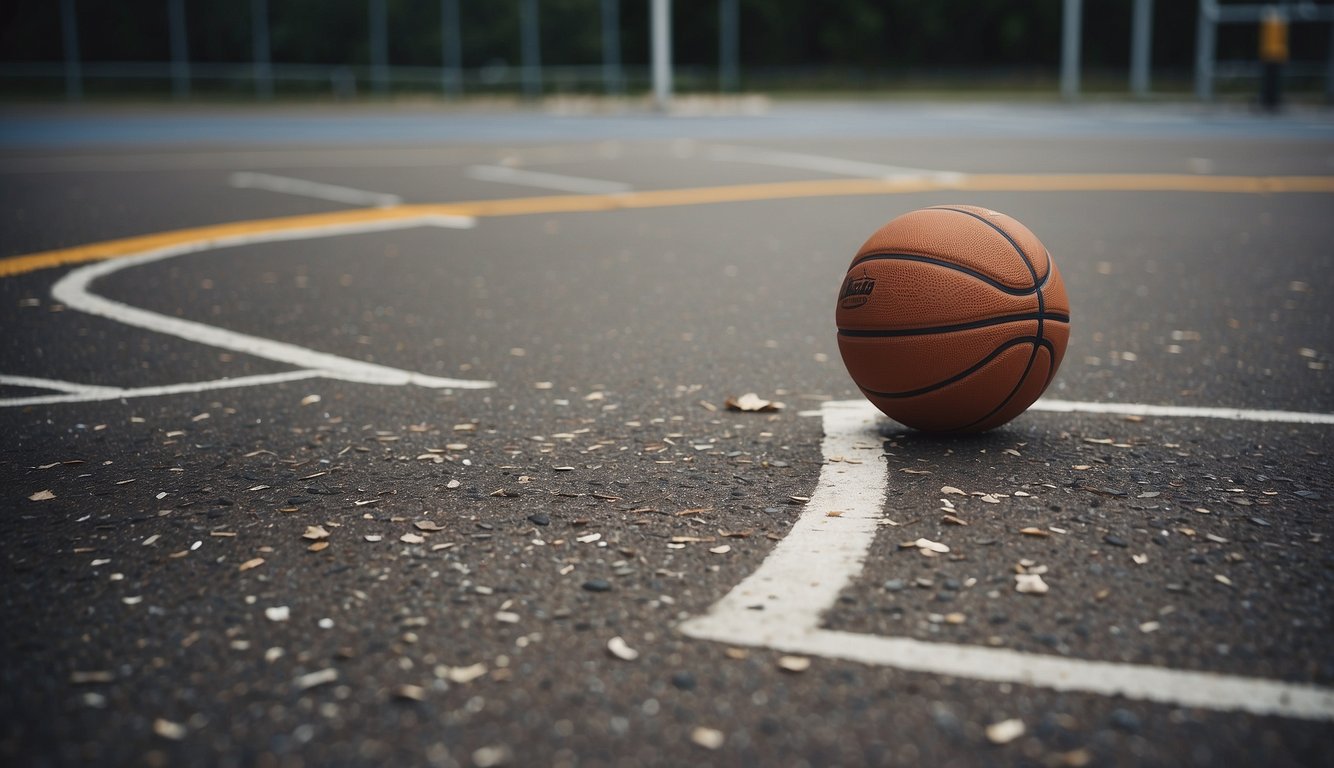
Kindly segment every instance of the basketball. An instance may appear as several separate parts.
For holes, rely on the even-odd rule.
[[[1005,424],[1026,410],[1046,389],[1060,365],[1069,336],[1070,308],[1064,285],[1052,257],[1035,235],[1015,218],[984,208],[964,205],[939,205],[906,213],[877,230],[857,252],[842,283],[836,314],[839,348],[848,373],[868,399],[890,418],[921,431],[956,433],[980,432]]]

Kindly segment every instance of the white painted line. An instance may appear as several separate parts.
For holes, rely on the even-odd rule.
[[[389,207],[399,205],[402,201],[401,197],[392,194],[369,191],[294,178],[254,172],[236,172],[229,175],[229,185],[238,188],[260,189],[269,191],[308,197],[353,205],[362,205],[380,207]]]
[[[1030,406],[1030,410],[1060,413],[1082,413],[1189,418],[1207,418],[1243,421],[1295,423],[1305,424],[1334,424],[1334,414],[1275,410],[1264,410],[1235,408],[1151,405],[1126,403],[1103,403],[1054,400],[1043,398]]]
[[[1118,663],[1088,661],[1014,651],[826,630],[820,627],[823,613],[834,605],[840,592],[859,576],[884,513],[888,469],[880,462],[880,438],[876,425],[878,413],[867,401],[844,401],[823,404],[825,462],[811,500],[788,535],[778,544],[758,568],[701,616],[684,622],[679,629],[688,636],[732,644],[757,646],[927,673],[1103,695],[1116,695],[1174,705],[1318,720],[1334,720],[1334,689],[1255,678]],[[832,461],[841,457],[862,462]]]
[[[95,394],[103,392],[119,392],[119,388],[80,384],[59,380],[28,376],[0,374],[0,385],[4,385],[38,389],[45,389],[68,393]]]
[[[504,183],[584,194],[615,194],[631,191],[631,185],[618,182],[525,170],[502,166],[474,165],[466,169],[465,174],[472,179],[491,182]]]
[[[862,178],[880,178],[891,180],[926,177],[935,179],[945,184],[957,183],[965,177],[964,173],[874,163],[830,157],[730,145],[715,145],[708,148],[708,156],[714,160],[760,164]]]
[[[430,388],[480,389],[495,387],[495,382],[437,377],[320,352],[296,345],[249,335],[134,307],[93,294],[89,289],[94,281],[122,270],[186,254],[252,244],[305,239],[429,226],[467,228],[476,224],[471,217],[427,215],[421,217],[328,225],[297,229],[250,233],[166,247],[127,257],[95,263],[73,270],[55,283],[51,295],[68,308],[107,318],[131,326],[175,336],[190,341],[322,372],[327,377],[356,382],[389,385],[413,384]]]
[[[0,398],[0,407],[16,407],[81,402],[108,401],[191,393],[266,385],[323,377],[336,379],[323,370],[298,370],[271,374],[264,374],[216,380],[134,388],[99,387],[83,385],[69,385],[80,389],[57,395],[42,395],[7,398]]]

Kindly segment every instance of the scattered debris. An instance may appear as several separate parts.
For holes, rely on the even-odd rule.
[[[968,496],[968,494],[961,489],[951,486],[946,485],[941,488],[940,492],[947,495],[953,495]]]
[[[624,661],[635,661],[640,655],[638,651],[630,647],[623,638],[619,636],[614,636],[607,643],[607,650],[613,656]]]
[[[810,668],[812,662],[809,657],[786,655],[778,658],[777,665],[781,670],[794,673],[798,673],[803,672]]]
[[[294,684],[299,691],[305,691],[309,689],[337,681],[339,677],[338,671],[333,668],[328,668],[302,675],[295,679]]]
[[[710,548],[709,551],[714,554],[725,554],[729,553],[732,549],[730,545],[722,545]]]
[[[238,570],[244,572],[253,569],[265,563],[265,558],[257,557],[246,561],[238,566]]]
[[[1040,574],[1032,573],[1024,573],[1014,575],[1016,584],[1015,588],[1018,593],[1044,595],[1049,591],[1049,585],[1042,579]]]
[[[945,554],[951,551],[947,545],[924,538],[920,538],[915,541],[911,545],[921,550],[928,551],[938,554]]]
[[[691,733],[691,741],[697,745],[710,750],[716,750],[722,747],[725,741],[724,734],[718,730],[701,726],[697,726]]]
[[[493,745],[480,748],[472,753],[473,764],[479,768],[496,768],[510,763],[513,758],[512,750],[506,745]]]
[[[487,668],[485,664],[479,662],[471,665],[459,667],[452,667],[441,665],[435,668],[435,677],[457,684],[466,684],[478,679],[487,673]]]
[[[305,531],[301,537],[308,540],[318,541],[328,539],[332,534],[320,525],[313,525],[307,527]]]
[[[50,500],[56,498],[53,492],[49,490],[42,490],[32,494],[27,498],[31,501],[39,501]]]
[[[290,606],[273,606],[265,609],[265,615],[270,621],[279,622],[284,622],[290,619]]]
[[[421,544],[425,542],[425,538],[415,533],[408,532],[401,535],[400,540],[401,542],[409,544]]]
[[[188,732],[186,727],[182,724],[167,720],[163,718],[156,718],[153,724],[153,732],[159,737],[174,741],[179,741],[185,738]]]
[[[395,687],[391,693],[394,698],[402,700],[422,702],[425,698],[426,693],[424,688],[420,686],[411,684],[404,684]]]
[[[729,410],[745,412],[777,412],[785,407],[783,403],[776,402],[762,399],[754,392],[737,397],[728,397],[725,401],[725,405]]]
[[[1026,730],[1025,725],[1021,719],[1014,718],[992,724],[987,726],[985,730],[987,738],[992,744],[1002,745],[1010,743],[1024,734]]]
[[[1038,528],[1029,526],[1031,527],[1026,527],[1020,530],[1020,533],[1024,535],[1038,537],[1050,537],[1050,533],[1048,531]]]

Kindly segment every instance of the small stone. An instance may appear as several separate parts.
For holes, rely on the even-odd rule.
[[[187,729],[184,725],[161,718],[156,718],[153,724],[153,730],[156,735],[162,738],[170,740],[177,741],[184,739],[188,733]]]
[[[473,764],[479,768],[493,768],[509,764],[514,757],[511,748],[506,745],[495,745],[479,748],[472,753]]]
[[[886,591],[893,592],[898,592],[903,590],[906,585],[905,581],[901,579],[891,579],[884,582],[883,587]]]
[[[697,745],[710,750],[716,750],[722,747],[725,741],[724,734],[720,731],[715,729],[699,726],[692,731],[691,737],[691,741]]]
[[[287,606],[274,606],[265,609],[265,615],[270,621],[279,622],[283,622],[289,620],[290,616],[290,608]]]
[[[1103,541],[1109,545],[1124,548],[1128,547],[1128,543],[1123,539],[1117,536],[1110,534],[1103,536]]]
[[[1141,722],[1138,716],[1134,712],[1122,708],[1118,708],[1111,713],[1109,717],[1111,724],[1116,728],[1128,733],[1137,733],[1141,728]]]
[[[639,658],[639,652],[629,646],[627,642],[620,636],[616,636],[607,641],[607,650],[613,656],[624,661],[634,661]]]
[[[680,690],[687,691],[692,691],[697,687],[697,682],[693,675],[688,672],[682,671],[678,671],[671,675],[670,680],[673,686]]]
[[[986,736],[993,744],[1002,745],[1010,743],[1025,733],[1026,727],[1021,719],[1009,719],[986,726]]]
[[[534,524],[540,526],[546,526],[550,525],[551,520],[549,516],[543,513],[535,513],[528,516],[528,520]]]
[[[599,593],[611,591],[612,586],[608,581],[601,579],[591,579],[586,581],[582,584],[582,588],[587,591]]]

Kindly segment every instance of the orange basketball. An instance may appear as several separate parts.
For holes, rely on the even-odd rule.
[[[920,430],[936,432],[977,432],[1003,425],[1027,409],[1044,391],[1060,365],[1069,335],[1069,304],[1063,282],[1050,254],[1034,234],[1015,219],[992,210],[968,205],[939,205],[902,214],[874,233],[858,251],[843,282],[836,314],[840,352],[852,378],[872,403],[893,419]]]

